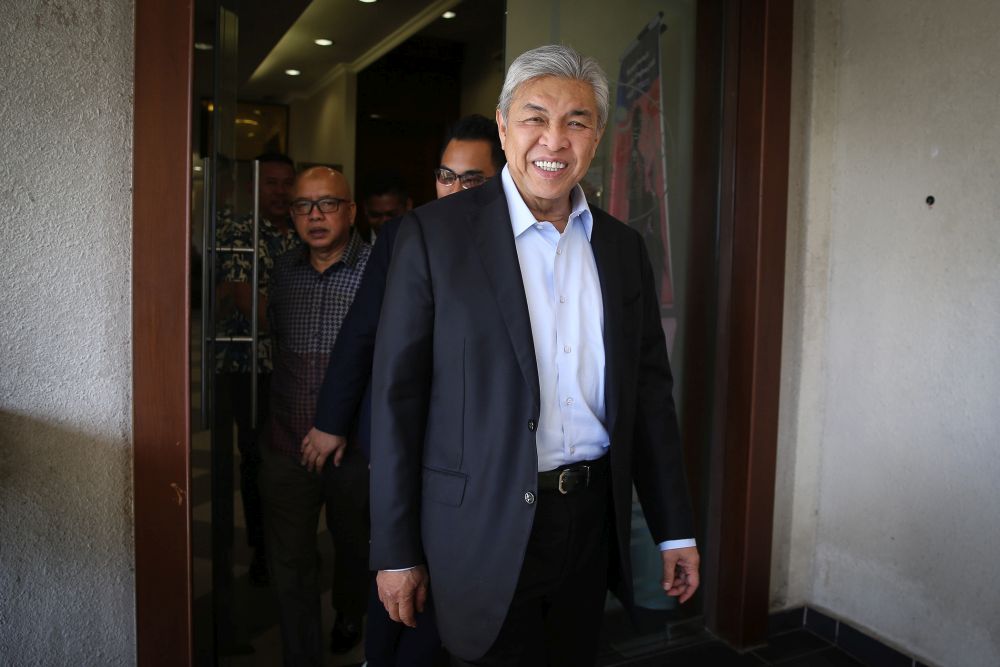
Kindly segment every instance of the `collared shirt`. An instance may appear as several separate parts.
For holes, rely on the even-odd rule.
[[[258,238],[259,274],[259,293],[267,297],[275,259],[291,249],[301,247],[302,243],[290,220],[284,231],[263,217],[260,221]],[[217,232],[217,247],[248,248],[252,245],[253,217],[249,215],[235,221],[228,212],[222,215]],[[245,342],[217,343],[216,363],[218,372],[250,373],[250,344]],[[253,256],[249,253],[237,252],[218,252],[220,271],[219,282],[249,283],[252,277]],[[216,323],[216,335],[220,337],[238,336],[245,337],[251,334],[250,318],[234,307],[226,318]],[[258,331],[258,372],[268,373],[272,370],[270,338],[267,331]]]
[[[579,184],[571,192],[571,212],[562,234],[550,222],[538,222],[524,202],[505,166],[502,172],[502,183],[507,201],[530,319],[538,373],[541,406],[536,435],[539,471],[551,470],[565,464],[599,458],[605,454],[610,443],[606,426],[605,389],[605,354],[603,338],[604,317],[600,282],[590,242],[593,219]]]
[[[550,470],[566,464],[599,458],[607,452],[611,440],[606,429],[604,321],[601,285],[590,241],[594,219],[579,184],[570,193],[571,212],[562,235],[550,222],[538,222],[523,201],[505,165],[501,177],[511,222],[530,319],[538,374],[541,407],[536,434],[539,471]],[[695,539],[666,540],[658,544],[660,550],[695,546]]]
[[[271,412],[270,447],[298,458],[300,443],[314,422],[317,397],[338,334],[361,280],[372,248],[353,232],[340,260],[320,273],[310,264],[307,247],[290,251],[277,259],[272,276],[268,309],[273,348],[273,370],[270,393]]]

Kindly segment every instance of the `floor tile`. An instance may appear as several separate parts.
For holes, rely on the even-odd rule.
[[[768,632],[769,636],[793,630],[800,629],[804,624],[806,610],[802,607],[795,608],[781,611],[770,614],[768,620]]]
[[[803,655],[786,662],[775,663],[783,667],[854,667],[863,666],[863,664],[837,648],[829,648],[820,651]]]
[[[805,630],[801,629],[769,637],[767,646],[754,651],[755,654],[767,662],[775,664],[792,659],[805,654],[821,650],[832,646],[829,642]]]
[[[836,643],[837,633],[837,620],[811,608],[807,610],[805,618],[805,625],[808,630],[832,643]]]
[[[912,667],[913,659],[864,634],[845,623],[841,622],[839,626],[838,637],[838,646],[846,652],[866,664],[878,667]]]

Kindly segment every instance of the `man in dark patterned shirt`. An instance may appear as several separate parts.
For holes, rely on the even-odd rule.
[[[300,443],[314,422],[316,399],[334,343],[361,279],[371,248],[352,230],[356,209],[345,177],[327,167],[316,167],[299,174],[291,206],[295,228],[305,247],[287,252],[276,260],[271,278],[268,304],[273,366],[269,425],[266,434],[260,480],[272,583],[278,598],[285,665],[323,664],[317,529],[320,510],[325,504],[327,525],[333,537],[336,556],[332,597],[338,625],[359,627],[365,608],[368,583],[368,473],[365,459],[357,448],[348,448],[316,473],[300,465]]]
[[[216,366],[218,375],[216,421],[217,433],[231,433],[233,422],[237,427],[237,446],[240,453],[240,489],[249,546],[254,550],[248,574],[251,583],[264,586],[269,578],[265,558],[263,521],[257,480],[260,466],[258,442],[251,418],[251,347],[247,342],[217,343]],[[257,291],[260,317],[258,354],[257,419],[258,429],[267,415],[269,380],[271,372],[270,342],[266,325],[267,294],[275,257],[302,244],[289,217],[289,206],[295,179],[294,163],[287,155],[272,153],[254,158],[260,163],[259,196],[261,216],[259,225],[258,262],[259,270]],[[220,317],[215,332],[221,337],[250,337],[253,254],[242,252],[224,251],[219,254],[220,279],[217,291]],[[253,215],[236,219],[229,213],[220,218],[217,234],[217,246],[221,248],[250,248],[253,242]]]

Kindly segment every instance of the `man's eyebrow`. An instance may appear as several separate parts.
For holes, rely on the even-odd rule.
[[[538,112],[546,113],[548,112],[546,108],[537,104],[532,103],[527,101],[522,108],[525,109]]]
[[[471,169],[461,173],[461,174],[454,169],[442,163],[439,167],[447,170],[458,175],[473,174],[478,174],[483,173],[483,170],[477,169]]]
[[[591,117],[594,115],[589,109],[583,108],[585,109],[577,109],[570,111],[568,115],[572,117],[580,116]]]

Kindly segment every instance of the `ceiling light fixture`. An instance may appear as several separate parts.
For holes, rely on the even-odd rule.
[[[314,44],[325,47],[331,46],[334,44],[333,40],[328,39],[324,38],[314,39]]]
[[[301,74],[300,70],[294,69],[286,69],[284,74],[291,76],[297,76]]]
[[[442,18],[447,19],[452,19],[456,17],[458,15],[453,11],[448,10],[450,11],[447,11],[442,14]]]
[[[373,3],[377,1],[378,0],[360,0],[360,2],[367,4]]]

